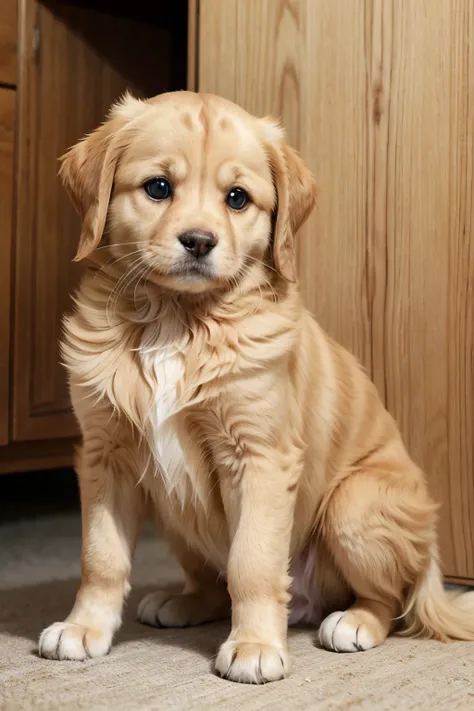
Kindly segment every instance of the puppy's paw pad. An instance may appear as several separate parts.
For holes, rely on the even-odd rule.
[[[104,656],[109,652],[113,635],[106,631],[66,622],[57,622],[44,630],[39,639],[38,652],[41,657],[58,660],[75,660],[82,661],[89,658]]]
[[[258,643],[227,641],[220,648],[215,665],[215,670],[218,675],[224,678],[241,683],[261,684],[282,679],[287,675],[289,665],[286,650],[278,647]]]
[[[319,630],[319,639],[321,646],[328,650],[338,652],[352,652],[365,651],[376,646],[380,643],[370,629],[368,625],[360,621],[356,613],[350,611],[331,613],[322,623]]]

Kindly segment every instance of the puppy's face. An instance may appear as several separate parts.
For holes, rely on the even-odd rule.
[[[183,102],[178,95],[162,102],[138,120],[134,138],[122,152],[115,174],[114,189],[109,211],[110,237],[116,252],[140,250],[138,257],[149,270],[149,278],[171,289],[200,291],[221,286],[239,277],[250,260],[263,260],[268,245],[275,194],[270,168],[263,144],[251,121],[246,123],[235,111],[223,110],[218,103],[187,99]]]
[[[142,102],[129,97],[113,108],[108,122],[66,154],[62,168],[64,182],[83,217],[83,231],[78,257],[87,256],[98,244],[105,230],[112,254],[138,279],[145,279],[175,291],[200,292],[233,286],[257,263],[273,261],[286,278],[294,277],[291,215],[290,196],[296,190],[294,211],[298,212],[297,221],[303,221],[314,203],[314,186],[310,175],[296,155],[282,144],[280,128],[268,120],[254,118],[233,104],[217,97],[181,92]],[[280,236],[273,231],[274,222],[279,223]],[[287,216],[277,215],[277,206]]]

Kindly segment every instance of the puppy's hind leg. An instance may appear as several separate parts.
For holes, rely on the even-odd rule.
[[[319,635],[321,645],[327,649],[342,652],[363,651],[383,643],[393,627],[395,618],[402,612],[406,590],[413,585],[429,564],[430,548],[435,536],[436,507],[430,501],[419,471],[413,464],[408,472],[370,468],[352,473],[340,482],[331,494],[322,516],[321,529],[325,541],[342,575],[356,596],[354,604],[346,610],[335,611],[321,623]]]

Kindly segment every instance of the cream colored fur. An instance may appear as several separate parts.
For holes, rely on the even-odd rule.
[[[288,612],[293,592],[291,619],[320,625],[320,644],[333,651],[358,651],[381,644],[392,629],[442,639],[474,639],[474,606],[468,597],[453,602],[443,592],[436,551],[436,507],[429,497],[422,472],[410,461],[392,417],[385,411],[375,389],[354,358],[331,340],[303,307],[296,282],[295,235],[316,202],[315,183],[299,157],[285,143],[280,128],[269,119],[257,119],[221,98],[182,92],[140,102],[128,96],[113,108],[107,122],[65,155],[61,170],[64,183],[84,221],[77,258],[88,258],[91,264],[79,288],[73,313],[66,318],[63,351],[70,378],[72,401],[84,437],[77,464],[81,493],[83,525],[82,582],[71,616],[42,632],[39,653],[54,659],[82,659],[106,654],[121,619],[139,523],[151,511],[188,576],[182,594],[153,593],[138,608],[141,621],[159,626],[184,626],[232,615],[231,633],[216,658],[216,672],[232,680],[257,683],[279,679],[289,671],[286,641]],[[179,233],[193,228],[213,232],[219,242],[207,259],[209,270],[205,276],[184,271]],[[166,176],[173,185],[173,198],[155,203],[145,194],[143,183],[156,176]],[[224,195],[235,185],[246,189],[252,200],[241,213],[228,208]]]

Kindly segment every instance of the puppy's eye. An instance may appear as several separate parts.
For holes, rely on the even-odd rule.
[[[228,192],[226,198],[226,202],[229,207],[234,210],[238,211],[243,209],[247,205],[250,200],[249,196],[246,191],[241,188],[235,187]]]
[[[159,201],[165,200],[171,197],[172,192],[172,188],[170,182],[166,179],[162,177],[157,177],[149,180],[144,184],[144,188],[146,193],[152,200]]]

